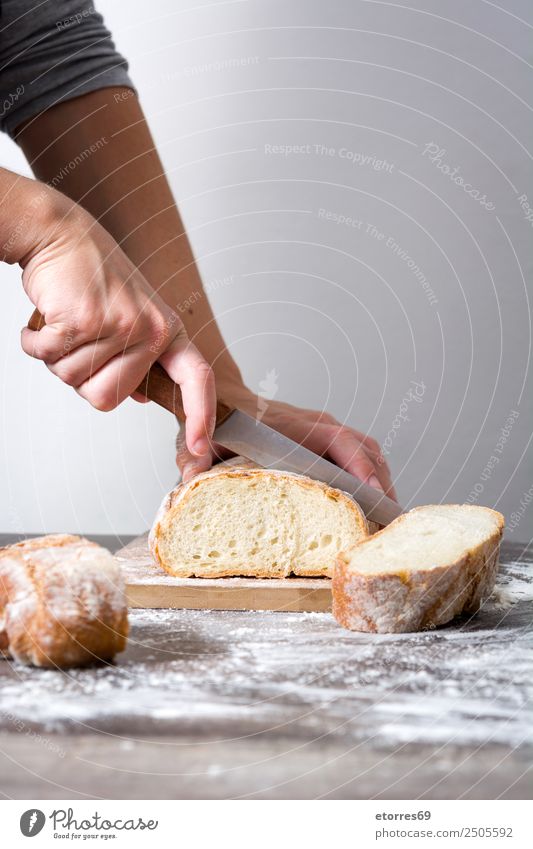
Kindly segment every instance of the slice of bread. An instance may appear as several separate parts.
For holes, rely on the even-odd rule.
[[[505,521],[501,514],[488,508],[468,505],[430,505],[416,508],[402,515],[388,526],[351,550],[340,555],[335,568],[332,586],[334,616],[341,625],[352,630],[385,633],[414,631],[446,623],[462,612],[475,612],[492,591],[498,566],[499,547]]]
[[[308,576],[331,576],[337,555],[368,536],[368,526],[364,515],[355,501],[348,495],[327,485],[293,473],[262,469],[242,458],[235,458],[177,487],[164,499],[149,536],[150,546],[154,560],[170,574],[181,577],[204,577],[247,576],[266,578],[279,578],[291,575]]]

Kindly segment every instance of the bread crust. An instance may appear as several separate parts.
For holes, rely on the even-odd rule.
[[[106,549],[81,537],[70,535],[52,535],[25,541],[0,549],[0,648],[5,655],[25,664],[50,668],[86,665],[97,660],[111,660],[117,652],[124,650],[128,631],[127,609],[124,583],[119,565]]]
[[[496,530],[481,543],[469,549],[455,562],[436,568],[376,573],[359,572],[349,565],[346,553],[340,556],[335,567],[332,584],[332,611],[335,618],[342,626],[351,630],[380,633],[412,632],[445,624],[461,613],[474,613],[491,593],[495,582],[498,566],[500,544],[504,526],[504,516],[489,508],[476,508],[488,510],[496,520]],[[408,516],[426,507],[418,507],[399,517],[392,524],[403,522]],[[386,527],[370,539],[387,532]],[[359,543],[364,546],[366,541]]]
[[[157,513],[149,535],[149,546],[151,554],[156,564],[175,577],[205,577],[210,578],[233,577],[237,575],[243,575],[266,579],[287,577],[286,572],[277,572],[271,569],[254,569],[253,573],[239,570],[213,566],[208,574],[199,574],[193,570],[174,567],[166,563],[159,548],[159,541],[163,532],[163,525],[173,518],[198,486],[211,477],[230,478],[278,477],[297,481],[300,485],[310,489],[321,490],[330,497],[343,501],[352,513],[354,522],[365,537],[369,532],[366,517],[356,501],[350,495],[323,483],[295,473],[277,470],[264,469],[246,458],[242,457],[234,457],[196,476],[186,483],[180,483],[164,498]],[[329,574],[323,568],[305,572],[306,577],[321,577]],[[297,570],[290,574],[299,574]]]

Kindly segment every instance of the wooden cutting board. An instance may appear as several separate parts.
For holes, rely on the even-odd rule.
[[[300,612],[328,612],[331,608],[331,581],[326,578],[296,578],[274,579],[237,578],[201,579],[172,577],[152,562],[148,547],[148,534],[146,533],[119,550],[116,555],[125,575],[128,603],[131,608],[171,608]]]

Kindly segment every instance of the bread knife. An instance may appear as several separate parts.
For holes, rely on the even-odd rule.
[[[318,455],[241,410],[230,406],[217,399],[216,422],[213,440],[236,454],[244,456],[266,468],[295,472],[326,483],[353,496],[369,519],[385,526],[404,512],[402,508],[382,492],[370,486],[326,459]],[[170,377],[160,364],[154,363],[139,386],[137,391],[175,415],[181,422],[185,421],[180,388]],[[36,309],[28,322],[29,329],[40,330],[46,322]]]

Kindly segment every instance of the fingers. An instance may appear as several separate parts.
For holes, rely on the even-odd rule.
[[[59,346],[62,337],[53,326],[45,326],[39,331],[32,331],[24,328],[21,335],[21,344],[26,353],[43,360],[51,372],[73,388],[95,408],[106,412],[113,409],[136,390],[152,363],[154,356],[147,357],[145,343],[139,343],[128,346],[128,342],[118,335],[99,339],[70,350],[65,345],[63,350]]]
[[[162,331],[160,322],[151,331],[150,344],[144,339],[134,342],[130,335],[116,334],[80,345],[71,351],[65,343],[64,335],[58,327],[53,325],[43,327],[40,331],[23,330],[20,341],[26,353],[44,360],[50,371],[72,387],[97,410],[110,411],[131,395],[138,401],[147,401],[136,389],[157,357],[171,377],[181,388],[183,406],[187,421],[185,432],[185,443],[189,457],[181,464],[190,466],[186,472],[187,478],[210,467],[212,460],[210,444],[214,428],[216,412],[216,397],[214,379],[211,369],[195,346],[188,341],[185,328],[167,320]],[[160,346],[167,343],[167,333],[174,336],[162,354]],[[192,457],[204,458],[198,465],[191,464]]]
[[[390,475],[390,471],[381,453],[379,444],[371,437],[340,424],[328,414],[311,411],[303,411],[288,405],[275,404],[275,408],[271,410],[266,422],[276,429],[320,455],[326,456],[339,466],[370,485],[385,492],[389,497],[396,498]]]
[[[372,486],[383,491],[389,497],[397,501],[397,496],[392,481],[390,470],[381,452],[379,443],[371,437],[351,428],[336,424],[333,428],[333,434],[329,434],[330,448],[326,451],[333,461]]]
[[[383,491],[390,497],[397,500],[388,465],[381,454],[379,445],[374,439],[350,428],[336,424],[324,423],[324,417],[317,418],[315,413],[311,421],[299,418],[297,432],[292,428],[283,428],[291,437],[296,439],[316,453],[328,457],[340,467],[372,486]]]
[[[397,501],[397,496],[392,481],[390,469],[382,453],[379,443],[374,439],[354,429],[355,436],[360,439],[362,444],[373,463],[376,469],[376,473],[385,492],[390,497]]]
[[[109,337],[95,342],[82,345],[75,350],[62,357],[53,363],[47,363],[48,369],[65,383],[75,388],[80,386],[94,375],[108,362],[114,357],[125,352],[125,342],[117,337]]]
[[[135,391],[133,392],[132,392],[130,397],[134,400],[139,403],[144,404],[150,403],[150,399],[148,398],[140,392],[136,391]]]
[[[216,396],[214,375],[210,367],[198,350],[188,339],[184,331],[178,334],[169,347],[158,360],[170,376],[181,388],[183,406],[186,417],[185,439],[187,450],[193,457],[204,457],[211,453],[210,445],[215,424],[216,412]]]
[[[322,426],[316,429],[328,439],[329,445],[327,449],[327,455],[339,466],[377,489],[384,489],[378,476],[376,467],[362,443],[351,429],[342,427]]]
[[[382,466],[378,463],[376,466],[377,474],[386,495],[390,498],[397,502],[398,498],[397,493],[393,484],[390,472],[387,465]]]
[[[107,361],[105,365],[79,386],[75,387],[78,394],[89,402],[92,406],[101,411],[107,412],[113,410],[136,390],[145,376],[150,364],[146,359],[145,345],[135,345]]]
[[[24,327],[21,332],[21,346],[23,350],[27,355],[38,359],[43,360],[47,363],[54,363],[62,357],[69,353],[70,350],[68,338],[63,328],[53,325],[49,326],[47,325],[39,331],[30,330],[28,327]]]
[[[375,467],[377,476],[385,493],[391,498],[396,501],[398,500],[396,492],[392,482],[391,473],[387,463],[381,454],[375,456],[370,455]]]
[[[332,460],[373,487],[380,489],[389,497],[398,500],[393,486],[389,468],[381,453],[378,443],[370,437],[348,428],[340,427],[331,443],[328,453]]]
[[[186,482],[196,475],[211,468],[214,457],[213,451],[210,449],[203,456],[198,456],[191,454],[187,446],[186,433],[186,429],[187,425],[181,425],[180,429],[176,442],[176,463],[181,473],[183,482]]]

